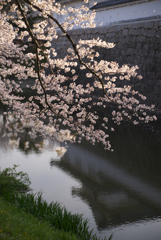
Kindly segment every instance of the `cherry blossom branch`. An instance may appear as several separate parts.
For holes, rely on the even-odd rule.
[[[36,64],[37,68],[38,76],[39,81],[44,93],[45,97],[45,102],[48,107],[50,110],[51,111],[58,117],[62,117],[54,111],[53,110],[51,106],[48,102],[47,97],[47,93],[42,82],[40,74],[40,64],[39,57],[38,48],[36,45]]]
[[[120,68],[118,63],[94,59],[100,56],[94,47],[100,47],[109,48],[114,46],[99,39],[85,40],[80,40],[76,45],[69,34],[68,29],[75,23],[83,27],[84,21],[90,22],[87,26],[92,26],[92,14],[88,12],[89,8],[84,9],[84,5],[78,9],[68,8],[67,11],[58,4],[53,5],[53,0],[16,0],[12,1],[8,0],[3,2],[4,6],[8,4],[8,15],[4,11],[4,19],[1,20],[0,29],[0,100],[4,104],[9,106],[12,110],[7,117],[6,131],[13,133],[13,129],[20,133],[24,128],[31,128],[30,136],[35,137],[39,133],[43,136],[53,137],[58,134],[62,125],[79,134],[77,138],[78,143],[84,138],[94,144],[97,142],[102,142],[105,148],[110,150],[111,146],[108,140],[109,135],[107,133],[110,129],[108,123],[108,114],[110,114],[113,124],[120,124],[122,120],[131,120],[134,124],[138,124],[140,120],[146,122],[156,120],[156,116],[147,115],[146,111],[153,110],[154,106],[150,107],[139,102],[140,99],[145,100],[145,96],[134,90],[132,90],[131,86],[117,87],[115,83],[117,76],[111,77],[106,75],[110,73],[117,74],[122,74],[119,80],[130,80],[131,76],[137,76],[136,72],[137,66],[131,67],[124,65]],[[51,57],[49,46],[54,37],[58,37],[56,23],[60,30],[66,37],[72,46],[67,51],[72,55],[68,55],[63,58],[55,58],[57,53],[55,48],[51,48],[54,58]],[[84,85],[75,80],[78,78],[75,67],[79,64],[80,70],[85,69],[87,77],[94,76],[94,83],[89,81]],[[29,48],[25,45],[17,47],[14,40],[18,35],[18,39],[29,35],[33,42],[34,50]],[[25,82],[28,82],[29,77],[34,78],[34,85],[30,88],[37,90],[36,94],[25,97],[21,97],[22,92],[25,96],[24,86]],[[53,12],[64,15],[71,12],[76,13],[75,18],[67,17],[65,22],[61,25],[52,15]],[[33,28],[28,18],[31,8],[32,14]],[[45,74],[45,69],[49,68],[53,71],[49,74]],[[54,26],[48,26],[48,20],[54,22]],[[45,45],[40,43],[39,39],[46,39]],[[72,77],[65,76],[67,72],[73,73]],[[97,88],[100,88],[102,94],[97,95]],[[40,21],[33,21],[35,17],[41,17]],[[17,24],[18,28],[13,28],[13,24]],[[26,88],[31,87],[27,83]],[[42,120],[47,118],[47,122]],[[11,121],[14,122],[11,127]],[[100,109],[104,111],[100,113]],[[14,115],[14,119],[10,115]],[[62,72],[64,68],[64,75]],[[96,93],[96,96],[92,95]]]
[[[58,117],[63,118],[67,120],[67,119],[62,116],[61,116],[54,111],[51,106],[48,102],[47,97],[47,93],[41,79],[40,72],[39,56],[38,49],[41,49],[39,44],[33,33],[26,17],[19,1],[20,0],[16,0],[16,2],[20,11],[22,16],[23,16],[24,20],[25,23],[31,37],[35,45],[36,49],[36,62],[38,77],[38,79],[43,90],[45,97],[45,102],[49,109]],[[52,20],[54,20],[63,32],[64,34],[65,32],[68,39],[71,43],[79,59],[79,62],[83,65],[92,73],[98,78],[99,78],[96,73],[92,70],[82,61],[75,44],[74,43],[72,39],[69,34],[67,34],[63,27],[62,27],[56,19],[49,15]],[[104,94],[106,94],[104,87],[104,84],[101,78],[100,81],[101,79]],[[34,5],[33,7],[34,7],[38,10],[42,12],[42,10],[38,7]],[[28,0],[24,0],[27,1],[28,4]],[[43,52],[43,55],[46,55],[44,54]],[[45,56],[46,58],[47,60],[47,57]],[[50,63],[49,64],[50,66]]]
[[[55,18],[51,15],[47,13],[45,13],[47,17],[54,21],[59,28],[63,33],[69,41],[71,44],[75,52],[75,53],[77,56],[80,63],[81,64],[90,72],[99,80],[102,86],[103,93],[104,93],[109,100],[115,104],[117,103],[113,101],[107,94],[105,90],[104,83],[102,79],[97,75],[95,71],[93,71],[90,67],[89,68],[85,62],[83,62],[81,58],[75,43],[74,42],[72,38],[65,30],[56,18]],[[31,6],[39,11],[39,12],[44,13],[44,10],[43,10],[37,6],[33,4],[28,0],[23,0]]]
[[[39,44],[32,31],[26,17],[22,8],[19,0],[15,0],[15,1],[17,5],[19,10],[20,10],[22,17],[23,15],[24,21],[25,23],[29,33],[33,41],[38,48],[40,48]]]
[[[17,5],[24,19],[24,21],[26,25],[30,35],[31,36],[34,43],[35,43],[36,51],[36,64],[38,77],[39,81],[44,93],[45,97],[45,102],[48,107],[57,117],[60,117],[63,118],[53,110],[51,106],[48,102],[47,97],[47,93],[42,82],[40,74],[40,67],[39,56],[38,49],[40,49],[40,48],[39,44],[34,35],[27,20],[27,19],[21,6],[19,0],[16,0]]]
[[[23,15],[24,21],[31,37],[35,45],[36,49],[36,63],[38,78],[39,81],[42,89],[44,93],[45,98],[45,102],[51,112],[58,117],[69,121],[71,124],[72,122],[70,120],[63,116],[62,116],[54,111],[52,107],[49,103],[47,98],[47,94],[48,95],[41,79],[40,71],[40,67],[39,54],[38,49],[42,50],[41,49],[40,46],[32,31],[30,26],[26,17],[19,1],[20,0],[16,0],[17,5],[19,10],[20,10],[22,17]],[[76,123],[78,122],[73,123],[76,127],[78,124]],[[46,58],[47,61],[47,58],[44,53],[43,54]]]

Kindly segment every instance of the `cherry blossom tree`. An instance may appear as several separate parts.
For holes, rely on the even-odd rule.
[[[84,40],[79,40],[76,44],[68,32],[76,25],[82,28],[92,28],[96,26],[94,19],[96,13],[90,11],[86,4],[89,1],[85,0],[83,5],[78,9],[70,7],[67,9],[59,3],[52,0],[1,0],[0,6],[0,102],[7,108],[3,113],[5,120],[5,125],[1,126],[0,132],[4,136],[7,134],[12,144],[18,143],[18,134],[23,134],[24,129],[29,129],[28,134],[34,139],[38,134],[45,137],[55,137],[62,141],[67,140],[80,142],[84,138],[92,143],[100,142],[104,145],[105,149],[112,150],[109,139],[110,131],[114,130],[108,123],[110,118],[114,124],[120,124],[123,120],[132,122],[137,125],[140,121],[148,122],[155,120],[157,117],[151,114],[154,110],[154,106],[148,106],[139,102],[146,99],[143,95],[138,92],[133,90],[129,84],[118,88],[116,82],[124,80],[130,81],[131,76],[141,78],[141,76],[137,76],[137,66],[130,67],[128,64],[121,66],[116,62],[109,62],[102,59],[98,60],[99,55],[98,48],[113,48],[115,44],[105,42],[100,39]],[[58,32],[64,35],[71,45],[64,58],[60,58],[56,48],[51,47],[51,42],[58,38]],[[79,83],[79,72],[84,72],[85,76],[82,84]],[[64,21],[60,22],[53,16],[62,14]],[[26,142],[24,147],[28,148],[28,142]]]

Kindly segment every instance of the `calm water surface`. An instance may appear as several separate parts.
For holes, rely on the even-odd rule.
[[[111,135],[111,141],[115,151],[113,153],[105,151],[99,144],[92,146],[88,143],[84,141],[81,145],[69,145],[66,153],[62,158],[58,158],[54,149],[61,144],[55,140],[50,141],[46,141],[46,148],[41,152],[37,152],[31,147],[28,151],[24,152],[21,148],[17,149],[11,149],[6,138],[0,138],[0,162],[1,170],[14,164],[20,165],[18,169],[28,173],[32,182],[31,187],[34,192],[42,191],[44,197],[48,202],[57,201],[66,206],[67,209],[73,213],[81,213],[86,218],[90,219],[89,223],[97,235],[102,237],[106,236],[109,237],[111,233],[114,233],[113,240],[124,240],[128,239],[133,240],[139,239],[144,240],[161,240],[161,137],[159,125],[152,126],[151,130],[142,131],[142,127],[132,127],[127,125],[123,125]],[[27,136],[23,136],[23,141],[28,140]],[[33,142],[29,144],[32,146]]]

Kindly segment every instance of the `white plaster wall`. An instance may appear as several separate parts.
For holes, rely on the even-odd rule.
[[[142,18],[153,17],[160,15],[161,15],[161,0],[153,0],[155,1],[151,1],[123,6],[123,5],[119,7],[114,6],[110,8],[98,9],[96,12],[96,22],[98,23],[103,22],[103,26],[104,25],[110,24],[115,22],[133,20]]]
[[[142,18],[153,17],[160,15],[161,17],[161,0],[151,0],[140,3],[141,0],[135,1],[137,2],[131,3],[121,4],[117,6],[118,5],[109,6],[111,7],[101,8],[96,10],[96,18],[95,20],[97,24],[103,23],[103,25],[106,25],[118,22],[123,21],[133,20]],[[79,8],[82,4],[86,4],[82,0],[67,2],[63,0],[59,2],[66,7],[65,8],[72,7]],[[65,17],[61,15],[54,14],[54,15],[60,22],[64,22]],[[101,2],[104,0],[90,0],[87,6],[92,7],[94,2]],[[74,27],[78,29],[78,26]]]

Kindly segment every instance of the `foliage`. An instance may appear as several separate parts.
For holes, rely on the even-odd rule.
[[[49,204],[43,199],[41,193],[35,194],[29,193],[31,194],[24,193],[24,189],[25,191],[29,190],[29,179],[27,174],[22,172],[16,172],[16,165],[13,166],[15,167],[6,169],[0,173],[0,193],[4,199],[13,204],[15,204],[18,208],[22,208],[24,211],[33,215],[41,221],[48,221],[49,225],[57,229],[57,230],[61,230],[65,232],[74,234],[81,239],[89,239],[98,240],[92,233],[89,229],[88,220],[83,219],[81,214],[71,214],[71,212],[68,212],[65,207],[61,207],[59,203],[52,202]],[[18,179],[17,181],[17,177],[21,177]]]
[[[37,240],[44,240],[48,239],[53,240],[77,240],[76,236],[71,233],[67,233],[63,231],[61,231],[51,227],[49,222],[45,221],[41,221],[37,219],[37,218],[30,214],[25,212],[22,208],[18,208],[12,204],[9,203],[0,198],[0,239],[3,240],[8,240],[12,239],[21,240],[26,240],[30,239]]]
[[[31,182],[30,181],[27,173],[25,173],[21,171],[17,172],[16,169],[19,166],[15,165],[14,164],[13,168],[7,168],[2,171],[0,171],[0,191],[1,193],[4,189],[8,189],[6,190],[13,193],[22,192],[28,192],[30,190],[29,186]]]
[[[22,133],[25,127],[30,127],[29,135],[34,139],[38,133],[46,137],[53,137],[63,128],[70,129],[74,135],[70,139],[71,143],[76,141],[81,142],[82,138],[85,138],[93,144],[100,142],[104,145],[105,149],[112,150],[109,140],[109,135],[112,130],[108,125],[108,117],[116,124],[120,124],[122,120],[131,121],[136,125],[141,121],[148,122],[157,119],[153,114],[154,106],[147,106],[140,102],[147,98],[132,88],[129,83],[131,77],[135,77],[142,78],[137,73],[138,66],[129,66],[128,64],[121,66],[116,62],[109,62],[99,58],[99,53],[97,49],[104,48],[105,50],[116,46],[112,43],[107,43],[99,39],[78,40],[78,43],[74,42],[68,31],[78,25],[83,28],[89,28],[97,26],[94,21],[95,16],[95,12],[91,12],[85,0],[83,5],[77,9],[72,7],[67,8],[52,0],[43,0],[39,1],[35,0],[8,0],[6,1],[1,1],[0,28],[0,100],[3,104],[8,106],[7,111],[3,113],[6,117],[6,122],[1,128],[1,133],[6,134],[13,139],[17,139],[17,133]],[[53,47],[54,39],[58,39],[58,32],[64,35],[69,42],[71,47],[67,49],[66,57],[60,57],[56,47]],[[79,83],[79,72],[83,73],[84,78],[83,85]],[[117,82],[124,80],[127,82],[123,87],[117,87]],[[26,98],[25,91],[29,87],[30,93]],[[59,22],[57,16],[62,16],[62,22]],[[31,80],[31,84],[27,83]],[[149,115],[149,111],[153,113]],[[100,115],[100,108],[102,112]]]

